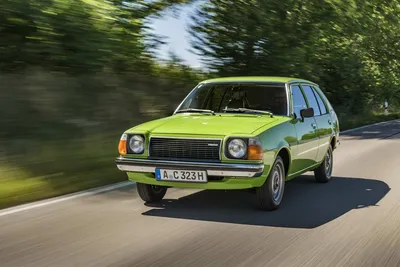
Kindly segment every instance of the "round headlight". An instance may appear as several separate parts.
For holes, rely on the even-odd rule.
[[[132,152],[138,154],[143,152],[144,150],[144,140],[142,136],[136,135],[134,135],[130,138],[129,143],[129,147]]]
[[[246,154],[247,150],[247,146],[245,142],[243,140],[239,139],[234,139],[230,141],[228,146],[228,150],[231,156],[235,158],[241,158]]]

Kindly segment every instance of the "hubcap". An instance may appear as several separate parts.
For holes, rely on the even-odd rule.
[[[283,175],[282,166],[279,164],[277,164],[274,169],[273,175],[272,178],[272,185],[273,201],[275,204],[279,204],[282,198],[283,192]]]
[[[325,169],[327,177],[330,178],[332,173],[332,171],[333,159],[331,150],[329,149],[325,158]]]

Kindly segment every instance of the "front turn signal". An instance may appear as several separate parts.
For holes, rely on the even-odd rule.
[[[127,153],[127,134],[123,134],[120,139],[118,147],[118,150],[120,155],[126,155]]]
[[[262,160],[263,158],[263,152],[261,143],[258,139],[252,138],[249,140],[248,153],[248,160]]]
[[[261,146],[249,146],[248,151],[248,159],[251,160],[262,160],[263,158],[263,152]]]

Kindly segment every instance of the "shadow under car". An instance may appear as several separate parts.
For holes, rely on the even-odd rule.
[[[146,203],[146,206],[154,208],[142,213],[143,215],[183,219],[251,225],[296,228],[315,228],[331,221],[354,209],[363,208],[376,205],[390,190],[389,186],[382,181],[371,179],[343,177],[333,177],[329,183],[323,184],[316,183],[313,176],[304,175],[287,182],[283,200],[281,206],[278,210],[271,212],[262,211],[255,208],[256,204],[255,196],[245,191],[235,191],[205,190],[177,199],[165,199],[161,202],[156,204]]]

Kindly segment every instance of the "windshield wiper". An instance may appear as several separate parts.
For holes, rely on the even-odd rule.
[[[215,115],[215,112],[213,110],[203,109],[187,108],[189,109],[185,109],[179,110],[175,113],[193,112],[206,113],[212,113],[210,114]]]
[[[271,116],[272,118],[273,114],[273,113],[269,111],[259,110],[244,108],[226,108],[222,110],[226,112],[228,111],[231,112],[252,112],[256,113],[267,114]]]

